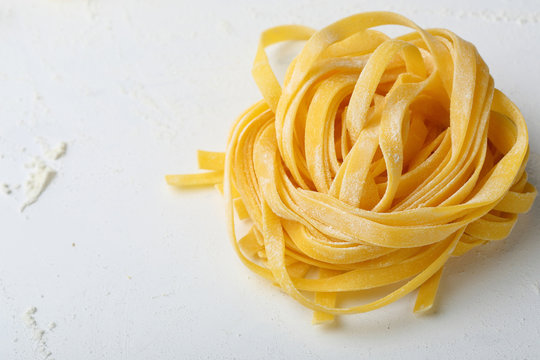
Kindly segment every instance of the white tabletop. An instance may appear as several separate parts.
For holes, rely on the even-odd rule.
[[[435,313],[420,317],[412,315],[413,295],[372,313],[342,317],[336,327],[311,326],[311,312],[247,270],[234,255],[226,233],[222,198],[213,190],[178,191],[165,185],[163,174],[196,171],[196,149],[223,150],[230,125],[239,113],[260,98],[249,71],[260,32],[273,25],[299,23],[319,28],[355,12],[380,9],[400,12],[424,27],[446,27],[475,44],[488,64],[497,86],[519,106],[528,122],[531,141],[531,180],[540,183],[540,113],[538,60],[540,56],[540,7],[537,1],[339,1],[235,1],[3,0],[0,5],[0,182],[12,187],[11,195],[0,193],[0,359],[192,359],[363,358],[434,359],[491,358],[534,359],[540,351],[540,204],[538,200],[529,214],[521,216],[509,239],[479,248],[460,258],[451,259],[443,275]],[[53,145],[64,140],[69,145],[65,157],[47,163],[58,172],[37,202],[20,212],[24,193],[15,186],[24,182],[29,170],[23,166],[33,155],[44,157],[36,136]],[[282,68],[287,54],[277,54],[277,66]],[[33,306],[38,312],[23,315]],[[49,331],[51,321],[58,326]]]

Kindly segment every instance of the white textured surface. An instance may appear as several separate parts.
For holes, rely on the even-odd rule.
[[[534,359],[540,352],[540,238],[540,202],[520,220],[510,238],[451,261],[444,274],[436,314],[416,318],[411,312],[414,300],[412,295],[374,313],[341,318],[339,326],[328,328],[310,326],[311,313],[244,268],[233,253],[226,235],[221,199],[214,190],[176,191],[164,185],[163,174],[196,170],[196,148],[222,150],[230,124],[242,110],[260,97],[249,73],[259,33],[269,26],[297,22],[318,28],[351,13],[385,8],[403,13],[424,27],[445,27],[476,44],[494,76],[496,85],[518,104],[529,123],[531,138],[531,179],[540,184],[540,109],[538,100],[540,19],[538,1],[339,1],[251,1],[2,0],[0,10],[0,183],[8,183],[13,193],[0,195],[0,359],[44,359],[44,353],[23,320],[24,312],[33,305],[39,310],[33,315],[40,326],[54,322],[58,327],[46,333],[46,347],[52,354],[48,359],[148,359],[395,358],[404,359],[433,358],[499,358]],[[66,140],[70,147],[50,185],[37,202],[20,214],[21,190],[14,187],[25,179],[24,162],[41,151],[33,138],[43,136],[51,144]]]

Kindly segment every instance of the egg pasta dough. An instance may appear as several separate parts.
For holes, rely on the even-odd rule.
[[[459,256],[482,244],[503,239],[508,236],[519,214],[529,210],[537,194],[536,188],[527,181],[528,137],[526,124],[519,110],[503,93],[496,89],[488,68],[473,45],[445,29],[423,29],[401,15],[388,12],[359,13],[338,21],[319,31],[303,26],[291,25],[272,28],[262,33],[252,70],[263,99],[250,107],[236,120],[230,132],[225,153],[198,151],[199,167],[209,171],[197,174],[166,176],[167,183],[175,186],[214,185],[224,194],[229,234],[239,258],[249,269],[272,282],[300,303],[314,311],[313,323],[331,322],[335,315],[368,312],[393,302],[418,289],[414,312],[424,312],[432,307],[444,266],[451,256]],[[270,45],[289,40],[305,40],[305,46],[289,66],[282,87],[270,66],[265,50]],[[400,285],[375,301],[348,307],[339,306],[340,293],[357,294],[391,284]],[[382,25],[398,25],[410,28],[411,33],[392,38],[374,28]],[[251,221],[251,230],[243,236],[237,236],[235,219]]]

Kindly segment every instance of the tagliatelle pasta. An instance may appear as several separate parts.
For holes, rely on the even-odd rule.
[[[302,26],[278,26],[262,33],[252,72],[263,98],[242,114],[232,126],[225,153],[199,152],[199,165],[210,172],[191,175],[167,175],[167,183],[178,186],[214,184],[225,196],[229,233],[238,256],[249,269],[271,281],[303,305],[315,311],[313,323],[333,321],[334,315],[365,312],[380,308],[418,289],[415,312],[425,311],[433,305],[444,265],[450,257],[462,255],[476,246],[507,237],[521,212],[529,211],[538,191],[527,181],[528,136],[525,122],[519,110],[503,93],[496,89],[488,68],[473,45],[445,29],[423,29],[401,15],[387,12],[355,14],[318,31]],[[270,67],[264,48],[286,40],[306,40],[305,46],[289,67],[282,88]],[[356,293],[390,284],[402,284],[375,302],[348,307],[339,307],[339,294]],[[393,39],[373,28],[381,25],[400,25],[413,29],[411,33]],[[241,219],[250,219],[253,225],[247,235],[237,238],[234,213]]]

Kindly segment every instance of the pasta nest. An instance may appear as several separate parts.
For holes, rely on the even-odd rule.
[[[314,323],[331,321],[335,314],[363,312],[379,308],[419,288],[415,311],[424,311],[432,307],[443,267],[450,256],[462,255],[476,246],[507,237],[517,219],[517,214],[529,211],[537,191],[527,180],[528,136],[525,122],[519,110],[503,93],[496,89],[488,68],[473,45],[445,29],[423,29],[401,15],[383,12],[357,14],[341,20],[319,31],[296,25],[272,28],[262,34],[252,72],[264,98],[241,115],[232,127],[225,156],[200,151],[199,160],[214,172],[202,174],[200,181],[220,183],[223,178],[231,238],[240,258],[250,269],[272,281],[299,302],[315,311]],[[306,40],[304,47],[290,65],[281,87],[270,66],[265,50],[268,46],[285,40]],[[396,283],[400,285],[375,302],[347,307],[338,307],[338,293],[361,293],[366,290]],[[401,25],[413,29],[408,34],[392,38],[372,28],[382,25]],[[247,235],[237,240],[233,210],[242,218],[249,218],[253,225]],[[182,182],[181,178],[169,178],[170,183]]]

